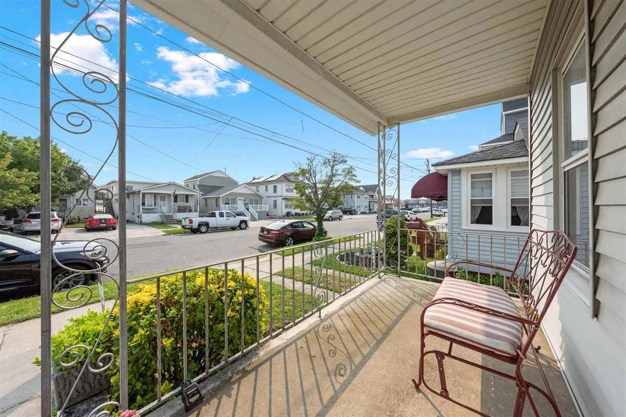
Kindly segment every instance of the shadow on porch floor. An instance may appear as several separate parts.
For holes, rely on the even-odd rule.
[[[432,299],[438,286],[426,282],[389,277],[368,284],[360,293],[318,322],[281,345],[261,354],[213,389],[203,405],[188,414],[196,416],[450,416],[470,415],[467,411],[427,391],[417,392],[411,379],[417,376],[419,347],[418,336],[419,317],[424,305]],[[448,360],[445,365],[450,395],[493,416],[512,415],[516,389],[514,383],[485,373],[475,368]],[[563,416],[577,415],[576,409],[543,335],[535,339],[542,347],[541,358]],[[426,362],[426,379],[432,387],[438,387],[438,376],[434,359]],[[153,415],[188,415],[178,409],[179,399],[156,411]],[[537,369],[529,362],[524,371],[527,379],[541,386]],[[535,394],[542,416],[554,415],[544,400]],[[476,354],[465,351],[463,356],[480,360]],[[494,366],[490,359],[483,357],[482,364]],[[513,370],[504,365],[497,369],[508,371]],[[525,415],[532,415],[527,403]],[[458,355],[462,348],[455,348]]]

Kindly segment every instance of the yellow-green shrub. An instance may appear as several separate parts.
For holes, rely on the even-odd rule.
[[[203,372],[207,366],[205,352],[205,296],[208,296],[208,354],[210,367],[224,359],[225,332],[224,327],[224,271],[209,270],[206,288],[204,271],[187,273],[187,342],[188,378],[192,378]],[[137,291],[128,295],[129,385],[129,401],[132,408],[138,409],[156,399],[157,369],[156,283],[141,285]],[[162,365],[162,393],[167,393],[183,382],[183,281],[181,274],[161,279],[160,303],[161,309],[162,347],[161,351]],[[229,356],[256,342],[257,322],[257,289],[255,280],[246,273],[242,279],[240,272],[232,270],[228,272],[228,300]],[[95,335],[89,320],[74,320],[53,337],[53,352],[60,353],[71,345],[82,344],[92,347],[95,340]],[[107,372],[111,377],[111,398],[117,398],[119,390],[118,360],[119,356],[119,308],[117,307],[98,348],[99,352],[113,352],[117,361]],[[267,326],[266,319],[267,299],[262,288],[259,288],[258,310],[260,336],[264,334]],[[103,323],[102,318],[108,313],[101,313],[97,321]],[[90,327],[90,331],[84,332],[82,326]],[[243,317],[243,347],[242,342],[242,313]]]

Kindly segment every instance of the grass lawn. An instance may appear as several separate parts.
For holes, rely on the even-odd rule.
[[[339,271],[327,270],[325,269],[322,273],[322,278],[318,286],[318,276],[315,268],[311,271],[310,267],[296,267],[292,268],[286,268],[284,271],[286,278],[316,286],[335,292],[340,293],[354,285],[359,278],[348,275]],[[278,272],[273,275],[278,277],[282,277],[282,272]]]
[[[270,296],[272,300],[272,306],[271,315],[273,322],[273,330],[279,330],[282,326],[282,302],[284,293],[285,325],[301,317],[322,303],[322,299],[318,298],[314,301],[310,294],[301,292],[297,290],[294,291],[277,283],[272,283],[271,285],[269,281],[260,280],[260,284],[268,298],[268,307]],[[266,321],[269,325],[269,308],[266,313],[268,316]]]
[[[17,323],[31,319],[40,317],[41,311],[40,307],[41,299],[39,295],[7,301],[0,304],[0,326]],[[306,311],[310,311],[313,304],[310,296],[305,296],[305,304],[303,309],[302,304],[302,296],[298,294],[300,301],[293,310],[290,305],[286,307],[286,317],[293,317],[298,318]],[[273,284],[272,289],[273,309],[280,308],[280,301],[282,297],[282,286],[278,284]],[[109,281],[103,284],[105,299],[110,300],[115,298],[117,292],[115,283]],[[54,294],[54,298],[59,304],[68,306],[81,304],[80,302],[73,304],[66,300],[66,292],[58,292]],[[88,287],[93,291],[93,296],[88,304],[93,304],[99,302],[98,289],[98,284],[93,284]],[[128,293],[131,293],[139,288],[139,285],[154,282],[156,280],[148,280],[137,283],[129,283],[128,288]],[[260,281],[268,297],[270,296],[270,282]],[[53,314],[63,311],[62,309],[53,304],[52,309]],[[274,320],[280,319],[281,315],[280,310],[273,312]],[[285,293],[285,297],[291,299],[292,295],[292,291],[286,288]],[[78,295],[77,291],[71,295]],[[168,272],[163,272],[164,277]],[[80,290],[87,292],[89,290]],[[84,297],[88,297],[87,293]]]
[[[83,228],[84,226],[84,222],[82,223],[78,222],[80,223],[67,224],[63,225],[63,228],[74,229]]]
[[[173,225],[157,222],[154,222],[150,223],[144,223],[144,225],[152,227],[158,229],[163,230],[176,229],[180,227],[177,225]]]
[[[349,237],[343,237],[338,239],[334,237],[327,237],[323,240],[319,241],[313,245],[309,242],[293,246],[285,249],[277,253],[277,255],[286,256],[292,256],[292,254],[299,254],[305,251],[310,251],[319,248],[323,248],[327,246],[331,246],[335,244],[357,240],[360,238],[357,236],[351,236]],[[329,242],[330,239],[336,239],[332,242]]]

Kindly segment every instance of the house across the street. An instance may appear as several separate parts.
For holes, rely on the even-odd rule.
[[[354,209],[358,213],[370,213],[369,204],[369,199],[367,191],[361,186],[357,186],[354,190],[349,193],[343,194],[342,193],[340,197],[343,202],[343,207],[348,208]]]
[[[59,215],[64,218],[68,217],[75,218],[79,220],[83,220],[93,214],[99,209],[103,207],[96,207],[96,191],[97,187],[91,184],[87,190],[80,190],[71,195],[63,196],[59,198],[58,211]]]
[[[104,210],[114,215],[118,215],[120,192],[125,193],[127,207],[126,214],[129,221],[136,223],[144,223],[159,222],[174,223],[181,218],[199,216],[199,201],[201,193],[176,182],[167,182],[163,183],[140,181],[127,181],[126,191],[120,191],[118,181],[111,181],[98,188],[99,193],[109,193],[111,199],[110,203],[105,202]]]
[[[267,214],[267,208],[263,203],[263,199],[262,195],[246,184],[240,184],[225,172],[220,170],[217,170],[193,176],[184,181],[185,186],[200,192],[202,194],[200,206],[200,214],[205,214],[212,211],[221,210],[231,210],[242,211],[254,220],[261,218],[265,218]]]
[[[268,213],[274,217],[282,217],[294,214],[301,214],[302,211],[293,207],[293,200],[298,197],[294,187],[297,182],[295,177],[292,173],[283,173],[264,176],[254,178],[246,184],[263,196],[263,204],[268,206]]]
[[[361,187],[365,192],[367,196],[368,201],[367,210],[368,213],[375,213],[378,208],[378,191],[379,187],[378,184],[372,184],[370,185],[361,185]]]

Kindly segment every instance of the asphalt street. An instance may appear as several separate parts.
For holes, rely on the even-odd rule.
[[[214,263],[262,253],[276,249],[259,241],[257,237],[260,227],[270,221],[251,222],[248,230],[229,230],[211,231],[206,234],[190,234],[155,236],[129,238],[127,242],[128,266],[127,264],[128,277],[134,277],[177,269]],[[376,226],[375,215],[356,215],[344,217],[342,221],[328,221],[324,223],[329,236],[341,236],[374,230]],[[101,232],[97,234],[83,234],[61,235],[59,239],[86,239],[107,236],[116,241],[116,233]],[[110,274],[117,278],[117,261],[109,267]]]

